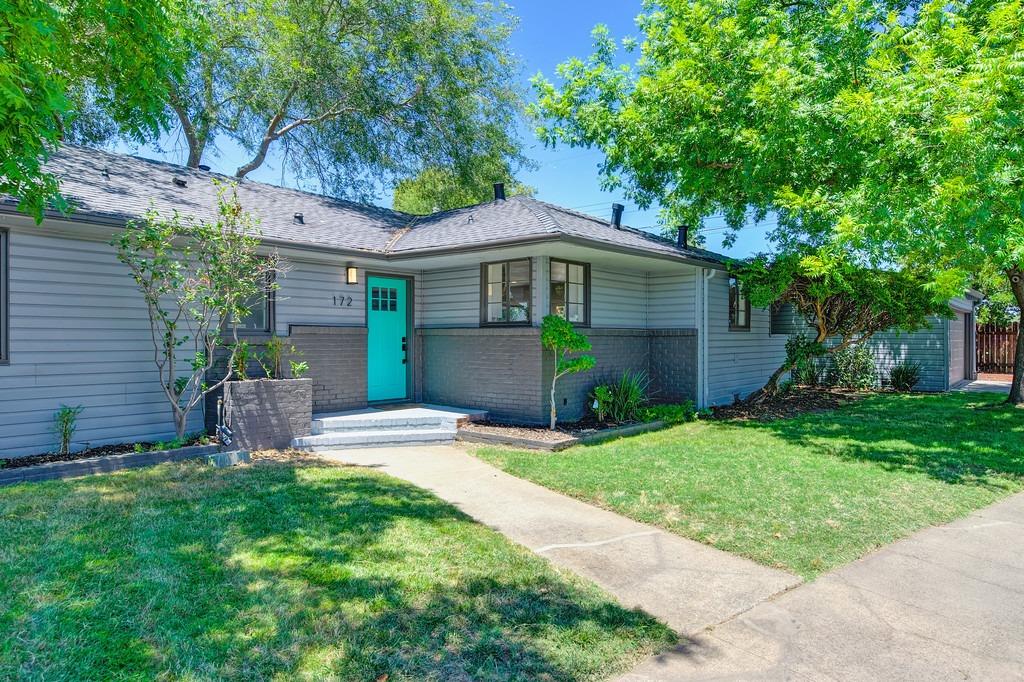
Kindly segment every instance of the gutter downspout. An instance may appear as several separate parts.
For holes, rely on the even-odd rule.
[[[709,361],[710,345],[708,332],[710,325],[709,304],[709,283],[714,277],[717,270],[709,268],[703,268],[702,273],[700,292],[701,302],[701,326],[699,338],[701,347],[698,359],[699,388],[698,393],[698,407],[702,409],[708,407],[709,381]]]

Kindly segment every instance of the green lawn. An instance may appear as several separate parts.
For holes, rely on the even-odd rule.
[[[1024,488],[1024,411],[999,404],[1001,397],[989,394],[957,394],[949,395],[876,395],[836,411],[771,422],[699,422],[591,447],[575,447],[554,455],[486,447],[475,454],[515,475],[696,540],[811,578],[926,526],[948,522]]]
[[[0,679],[242,679],[443,680],[454,679],[592,679],[606,676],[675,641],[671,631],[643,614],[622,609],[595,586],[557,570],[423,490],[365,470],[317,465],[263,465],[221,471],[190,463],[76,480],[0,489]]]

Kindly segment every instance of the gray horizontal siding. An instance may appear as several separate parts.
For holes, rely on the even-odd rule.
[[[459,268],[425,272],[420,275],[417,297],[419,318],[416,326],[427,327],[474,327],[480,324],[480,265],[474,265]]]
[[[624,272],[593,266],[591,270],[591,323],[593,327],[610,328],[645,328],[647,324],[647,287],[646,274],[642,272]]]
[[[144,304],[126,268],[117,262],[114,249],[105,243],[48,236],[28,229],[10,232],[10,365],[0,365],[0,458],[35,453],[53,449],[52,416],[61,404],[84,406],[74,441],[94,445],[118,442],[167,439],[174,436],[173,422],[155,370],[147,313]],[[203,419],[201,408],[194,411],[189,429],[202,430]],[[188,357],[183,355],[180,370],[186,372]]]
[[[948,387],[947,362],[947,320],[933,316],[929,321],[929,327],[911,333],[903,332],[889,331],[874,335],[866,344],[871,350],[875,358],[880,381],[885,384],[893,367],[902,362],[918,363],[922,366],[921,378],[914,390],[927,391],[945,391]]]
[[[712,405],[732,403],[736,394],[743,397],[761,387],[785,359],[786,334],[770,334],[770,310],[751,308],[751,331],[729,331],[728,278],[719,271],[708,283],[708,389],[707,402]]]
[[[680,273],[668,275],[649,275],[648,280],[648,292],[647,315],[648,327],[656,329],[687,328],[696,328],[695,311],[696,280],[697,268],[689,267]]]
[[[333,265],[300,261],[288,263],[288,269],[278,277],[276,295],[276,330],[279,335],[286,335],[290,324],[345,326],[361,326],[365,324],[365,269],[359,268],[359,283],[355,285],[345,284],[345,264]],[[350,297],[352,301],[350,306],[335,305],[335,297]]]

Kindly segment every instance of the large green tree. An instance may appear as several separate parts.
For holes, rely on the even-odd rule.
[[[191,10],[190,2],[111,0],[0,0],[0,193],[19,197],[21,209],[40,219],[47,204],[62,206],[56,178],[45,172],[44,163],[50,152],[78,124],[76,103],[88,101],[93,111],[117,125],[124,135],[138,139],[156,134],[163,120],[169,84],[183,74],[182,31],[183,19]]]
[[[493,197],[494,183],[504,183],[506,196],[534,195],[535,189],[514,180],[513,171],[506,160],[492,156],[470,159],[460,168],[427,167],[414,177],[398,181],[394,191],[393,207],[397,210],[416,215],[424,215],[490,201]]]
[[[595,32],[595,54],[560,65],[558,85],[539,77],[536,112],[545,122],[538,132],[546,142],[600,147],[606,155],[603,170],[607,185],[621,188],[642,206],[661,201],[670,222],[698,223],[708,215],[721,213],[735,230],[771,212],[779,217],[773,239],[782,252],[837,243],[852,245],[866,265],[930,267],[941,287],[987,268],[1001,272],[1019,302],[1024,302],[1021,126],[1024,14],[1020,0],[928,3],[839,0],[667,0],[646,3],[637,23],[644,39],[617,44],[601,26]],[[1021,337],[1011,401],[1024,402],[1024,341]],[[640,51],[634,65],[622,64],[623,52]]]
[[[195,167],[219,139],[232,139],[251,155],[234,172],[241,179],[262,165],[273,149],[297,177],[315,180],[325,191],[342,196],[365,197],[379,180],[412,176],[429,166],[461,169],[479,155],[493,155],[514,167],[520,161],[520,149],[512,134],[522,98],[514,85],[517,66],[506,41],[515,21],[503,4],[455,0],[208,0],[197,23],[195,44],[186,78],[172,83],[170,109],[180,125],[189,149],[187,165]]]

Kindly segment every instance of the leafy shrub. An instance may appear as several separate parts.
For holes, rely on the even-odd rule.
[[[649,406],[641,410],[641,419],[645,422],[661,421],[671,425],[684,423],[694,421],[698,418],[698,414],[692,401],[687,401],[677,404],[666,404]]]
[[[627,369],[617,383],[610,385],[612,396],[609,406],[609,415],[612,421],[620,423],[638,420],[640,416],[640,411],[647,401],[649,387],[651,382],[645,371],[631,372]]]
[[[247,341],[239,340],[233,346],[233,354],[231,358],[231,366],[234,378],[239,381],[245,381],[249,378],[247,372],[250,359],[254,356],[250,345]]]
[[[255,358],[264,371],[268,379],[284,379],[283,368],[283,361],[286,356],[302,357],[303,353],[296,348],[293,344],[289,344],[281,337],[274,335],[265,343],[263,353]],[[291,364],[299,364],[289,360]]]
[[[889,383],[894,390],[900,392],[908,392],[912,390],[920,380],[922,368],[919,363],[911,363],[904,361],[894,366],[890,372],[889,377]]]
[[[877,383],[877,375],[874,357],[869,348],[862,345],[856,345],[836,352],[833,356],[835,366],[833,372],[835,385],[843,388],[864,390],[875,387]]]
[[[823,346],[801,333],[790,337],[786,343],[786,349],[787,361],[793,365],[791,376],[794,383],[806,386],[819,386],[822,382],[822,371],[817,359],[825,350]]]
[[[300,379],[308,372],[309,366],[307,362],[303,361],[297,361],[291,360],[290,365],[291,375],[293,379]]]
[[[614,396],[611,387],[607,385],[600,385],[595,387],[592,396],[593,401],[592,406],[598,420],[604,422],[609,412],[612,401]]]
[[[77,427],[77,418],[85,408],[81,406],[70,407],[62,404],[59,410],[54,413],[54,425],[53,429],[59,440],[59,454],[68,454],[70,450],[70,445]]]

